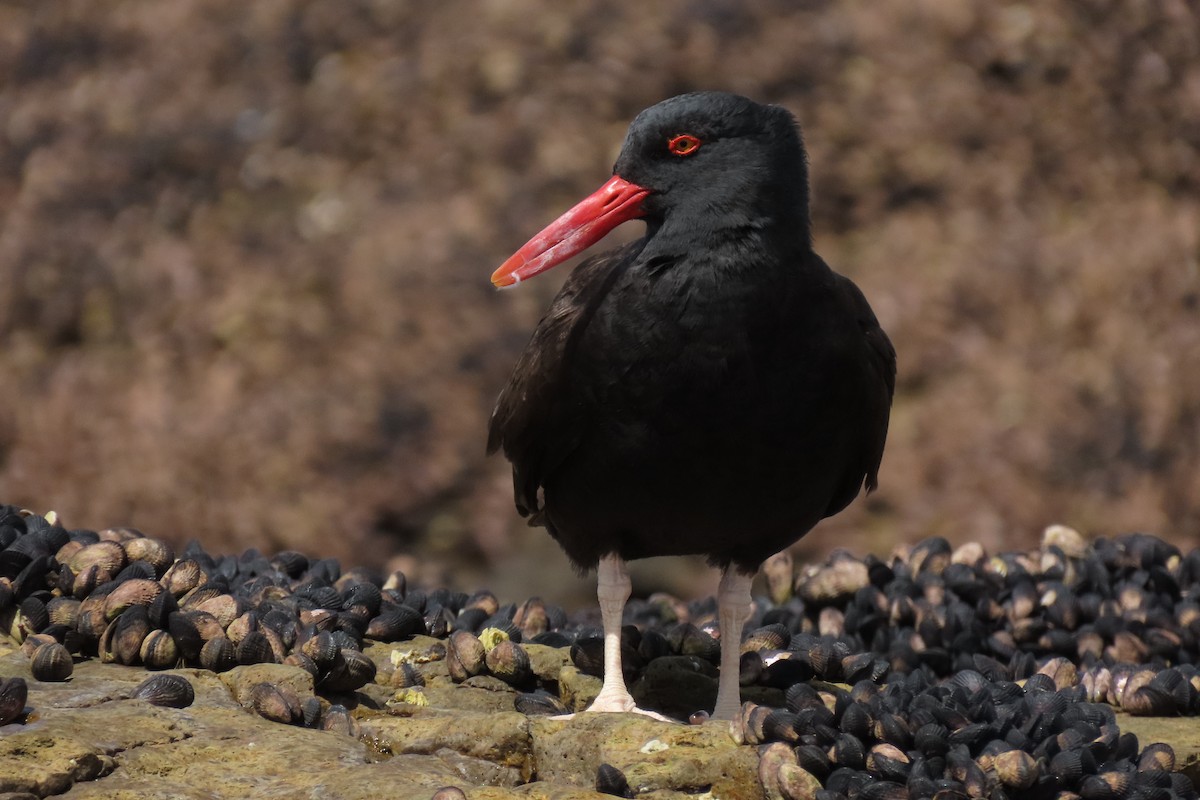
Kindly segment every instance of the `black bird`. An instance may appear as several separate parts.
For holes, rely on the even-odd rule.
[[[720,681],[714,717],[733,718],[740,706],[738,667],[742,627],[751,610],[750,583],[761,562],[876,485],[895,381],[895,351],[860,290],[812,251],[805,151],[795,119],[787,110],[726,93],[704,92],[670,98],[640,113],[628,131],[611,180],[538,234],[492,274],[500,288],[528,279],[592,245],[618,224],[636,217],[648,225],[644,238],[579,264],[542,319],[497,402],[490,424],[488,451],[502,450],[512,464],[517,511],[553,535],[578,569],[598,568],[598,593],[606,639],[604,686],[591,711],[638,710],[622,679],[619,642],[623,608],[631,589],[625,561],[656,555],[701,554],[723,571],[718,593],[721,649]]]

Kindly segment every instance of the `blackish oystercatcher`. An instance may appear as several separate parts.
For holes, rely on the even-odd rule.
[[[501,448],[512,464],[517,511],[551,532],[578,569],[598,568],[598,594],[605,634],[604,687],[588,711],[638,711],[623,681],[620,659],[622,612],[631,589],[625,561],[650,556],[700,554],[723,571],[718,591],[721,659],[715,718],[733,718],[740,708],[738,665],[741,633],[751,605],[750,584],[761,562],[876,485],[895,381],[895,351],[860,290],[812,252],[806,158],[796,121],[788,111],[730,94],[706,92],[673,97],[640,113],[630,127],[610,181],[535,236],[492,275],[493,284],[505,288],[527,279],[586,249],[623,221],[642,218],[648,227],[644,238],[584,262],[575,269],[540,323],[498,400],[490,422],[489,453]]]

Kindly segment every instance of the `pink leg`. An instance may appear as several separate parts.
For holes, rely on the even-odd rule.
[[[597,595],[601,611],[604,634],[604,674],[602,690],[587,711],[632,711],[636,705],[624,682],[621,657],[621,631],[624,606],[631,592],[631,582],[623,560],[614,554],[600,559],[597,570]]]
[[[731,564],[723,573],[718,587],[718,612],[720,631],[721,661],[717,699],[713,714],[713,719],[732,720],[738,715],[741,707],[739,674],[740,650],[742,632],[751,610],[751,584],[753,576],[739,573]]]
[[[601,611],[605,639],[604,658],[604,677],[601,691],[587,711],[592,712],[633,712],[664,720],[668,719],[654,712],[638,708],[627,688],[623,677],[621,655],[621,631],[624,607],[631,591],[631,582],[623,560],[614,554],[601,559],[598,565],[598,583],[597,594]]]

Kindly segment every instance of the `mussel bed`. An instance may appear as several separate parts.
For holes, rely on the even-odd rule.
[[[966,799],[1194,800],[1198,794],[1165,743],[1144,744],[1118,726],[1117,711],[1152,716],[1197,715],[1200,702],[1200,549],[1186,553],[1156,537],[1141,533],[1088,541],[1070,528],[1051,526],[1036,550],[992,555],[974,543],[954,548],[941,537],[902,547],[886,558],[835,551],[821,564],[796,567],[785,553],[765,564],[766,594],[757,598],[742,646],[741,681],[749,700],[730,729],[737,740],[760,748],[760,777],[767,797],[812,800]],[[403,642],[419,634],[443,640],[441,667],[459,684],[487,675],[514,688],[515,710],[534,715],[575,710],[557,682],[533,671],[526,644],[566,648],[580,673],[599,675],[603,640],[593,611],[570,614],[537,598],[503,604],[492,592],[414,587],[402,573],[384,574],[294,552],[214,556],[194,542],[181,550],[130,528],[67,529],[57,517],[0,505],[0,631],[21,643],[38,680],[69,680],[72,658],[93,658],[156,670],[186,665],[222,672],[240,664],[283,662],[311,672],[318,693],[336,698],[336,705],[305,704],[266,684],[255,694],[254,709],[282,722],[356,733],[344,702],[377,677],[375,663],[361,653],[366,642]],[[715,667],[720,646],[714,599],[689,603],[662,594],[629,601],[623,637],[624,668],[632,684],[659,658],[686,658]],[[27,692],[23,679],[0,680],[0,725],[20,720]],[[151,679],[135,696],[173,705],[191,702],[188,687]],[[421,664],[400,663],[389,683],[410,695],[424,684]],[[663,698],[657,709],[685,720],[712,697]],[[617,795],[631,792],[619,772],[605,764],[596,786]]]

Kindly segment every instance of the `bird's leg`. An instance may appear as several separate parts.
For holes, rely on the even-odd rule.
[[[587,711],[635,711],[636,705],[625,684],[621,658],[621,633],[624,606],[631,592],[631,581],[623,559],[613,553],[600,559],[597,570],[597,595],[601,611],[604,634],[604,675],[602,689]]]
[[[597,594],[601,611],[605,639],[604,646],[604,676],[601,691],[586,712],[633,712],[664,721],[673,721],[663,715],[637,707],[624,682],[621,657],[621,633],[624,606],[631,592],[631,581],[623,560],[616,554],[606,556],[599,561]]]
[[[721,658],[718,691],[713,719],[734,720],[740,711],[740,650],[742,631],[751,609],[751,584],[753,576],[738,572],[731,564],[723,571],[718,590],[718,615],[719,619]]]

